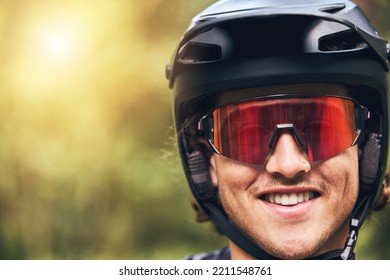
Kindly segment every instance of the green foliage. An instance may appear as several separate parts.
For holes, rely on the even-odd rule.
[[[99,1],[53,1],[35,0],[26,2],[6,0],[0,3],[0,79],[0,259],[179,259],[190,253],[216,248],[227,242],[209,225],[196,225],[190,207],[191,196],[185,181],[175,147],[170,95],[164,75],[164,68],[182,34],[195,14],[214,1],[209,0]],[[377,238],[385,239],[385,231],[383,226],[368,234],[364,241],[380,248],[383,244]],[[390,258],[379,248],[377,255],[364,254],[373,258]],[[379,218],[389,230],[389,224],[383,216]],[[376,1],[381,7],[388,6],[387,1]]]

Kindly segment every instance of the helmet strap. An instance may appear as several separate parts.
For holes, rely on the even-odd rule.
[[[367,216],[370,211],[370,207],[373,197],[372,195],[366,195],[355,209],[352,215],[350,225],[349,234],[347,240],[345,244],[344,251],[340,254],[341,259],[346,260],[350,259],[351,255],[352,254],[357,241],[358,236],[358,232],[360,228],[364,222]]]

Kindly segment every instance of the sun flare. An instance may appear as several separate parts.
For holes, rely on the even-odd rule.
[[[73,54],[77,51],[76,47],[76,43],[80,35],[77,31],[77,28],[70,23],[65,22],[65,23],[54,25],[49,24],[45,26],[41,27],[39,39],[40,43],[40,49],[41,55],[47,59],[71,59]]]
[[[45,50],[46,48],[46,53],[50,56],[60,58],[58,57],[63,57],[71,53],[72,49],[72,39],[69,35],[62,33],[55,33],[51,34],[48,34],[46,39],[43,42]]]

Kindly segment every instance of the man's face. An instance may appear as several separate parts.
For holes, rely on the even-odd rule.
[[[349,217],[356,201],[358,193],[358,147],[354,146],[337,155],[326,160],[310,163],[290,132],[280,134],[272,151],[264,164],[258,166],[245,164],[216,154],[212,156],[210,169],[213,184],[218,188],[221,202],[230,219],[253,240],[269,253],[277,257],[291,259],[298,259],[318,255],[334,249],[343,248],[349,230]],[[232,257],[238,252],[232,251]],[[236,255],[243,259],[243,255]]]

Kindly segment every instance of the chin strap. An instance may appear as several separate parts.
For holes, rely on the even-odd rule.
[[[341,259],[346,260],[350,259],[351,254],[355,254],[353,253],[357,240],[358,236],[358,232],[360,228],[364,222],[370,210],[370,207],[373,197],[372,195],[368,195],[363,198],[359,204],[355,209],[352,215],[349,234],[346,242],[344,250],[341,255]]]
[[[359,220],[355,219],[352,219],[351,222],[350,226],[350,230],[348,238],[346,243],[345,248],[341,255],[340,254],[341,259],[346,260],[348,260],[350,256],[353,251],[357,241],[359,226]]]
[[[354,252],[351,252],[348,257],[348,259],[343,259],[341,255],[342,255],[344,251],[343,249],[338,249],[340,250],[334,250],[323,254],[312,258],[308,258],[308,260],[355,260],[355,256],[356,257]]]

